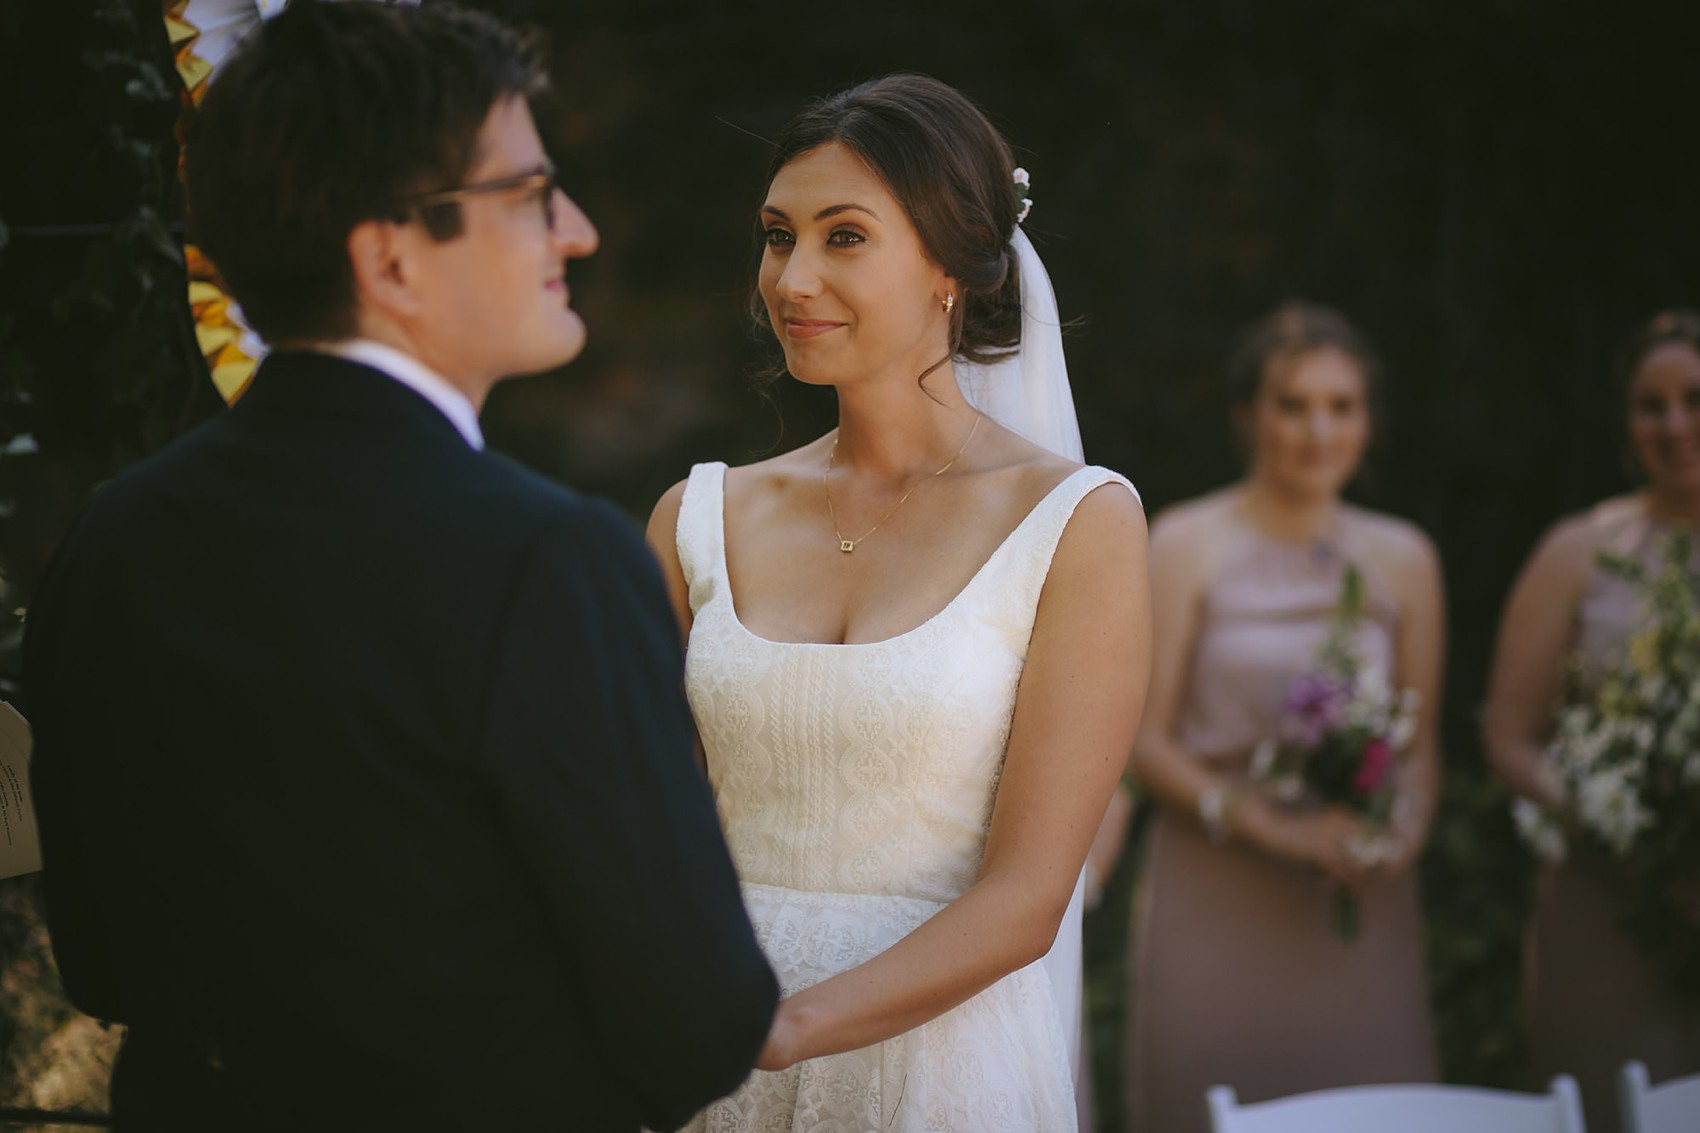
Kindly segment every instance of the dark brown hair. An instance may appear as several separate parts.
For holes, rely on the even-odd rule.
[[[1285,303],[1247,328],[1239,339],[1228,366],[1228,397],[1234,406],[1249,406],[1255,401],[1272,366],[1320,349],[1333,348],[1341,351],[1356,361],[1365,379],[1366,390],[1373,412],[1380,400],[1380,363],[1367,339],[1339,311],[1323,305],[1294,301]]]
[[[1673,343],[1685,344],[1700,353],[1700,313],[1688,308],[1672,308],[1660,312],[1639,327],[1624,346],[1617,359],[1616,374],[1620,402],[1626,405],[1630,388],[1638,371],[1648,355],[1661,346]]]
[[[949,85],[922,74],[898,73],[869,81],[805,106],[779,134],[767,174],[766,185],[794,158],[837,141],[861,158],[897,199],[913,224],[929,257],[957,280],[962,290],[951,316],[951,354],[973,362],[990,362],[1019,345],[1021,321],[1018,270],[1010,241],[1020,206],[1012,177],[1014,165],[1008,145],[973,102]],[[767,327],[766,311],[758,292],[751,295],[751,312],[761,326]]]
[[[492,107],[510,96],[538,97],[547,81],[534,47],[492,16],[447,5],[419,7],[296,0],[251,35],[214,79],[193,123],[185,159],[192,232],[255,328],[270,342],[338,339],[354,331],[354,280],[346,246],[348,234],[362,220],[405,217],[407,196],[456,187],[473,164],[478,135]],[[421,218],[434,239],[451,239],[461,231],[458,208],[451,204],[425,210]]]

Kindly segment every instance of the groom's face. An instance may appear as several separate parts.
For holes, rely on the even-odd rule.
[[[581,352],[586,336],[584,323],[571,306],[566,277],[567,260],[594,252],[599,237],[587,217],[554,183],[551,167],[525,100],[514,96],[495,105],[479,134],[476,160],[457,192],[462,228],[457,236],[425,248],[421,290],[425,325],[434,340],[431,352],[442,372],[491,379],[546,370],[563,364]]]

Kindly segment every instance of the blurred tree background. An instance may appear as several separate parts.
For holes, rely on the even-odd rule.
[[[1616,344],[1658,307],[1700,303],[1700,212],[1691,128],[1696,9],[1676,2],[1605,6],[1506,0],[1092,0],[926,6],[878,0],[838,9],[766,8],[723,0],[481,0],[479,5],[544,31],[562,104],[551,133],[566,187],[601,228],[602,251],[570,269],[574,300],[592,329],[588,352],[564,372],[505,384],[484,414],[491,444],[574,486],[614,497],[637,517],[696,460],[744,461],[817,435],[832,419],[821,393],[783,384],[764,394],[749,375],[763,355],[744,310],[755,261],[754,221],[770,138],[802,100],[893,69],[923,69],[971,93],[1005,132],[1034,181],[1029,230],[1048,262],[1065,318],[1077,318],[1069,358],[1089,459],[1128,474],[1153,512],[1237,474],[1219,376],[1234,332],[1280,300],[1298,296],[1337,305],[1366,330],[1385,356],[1391,413],[1359,498],[1422,524],[1443,554],[1451,609],[1445,729],[1449,784],[1434,844],[1424,863],[1433,985],[1450,1079],[1522,1085],[1515,1003],[1529,867],[1481,764],[1476,722],[1499,605],[1520,562],[1553,519],[1630,484],[1610,375]],[[0,20],[0,558],[7,611],[22,605],[77,504],[101,480],[219,406],[193,346],[183,288],[173,128],[178,92],[155,0],[7,1]],[[1088,931],[1103,1129],[1119,1128],[1120,987],[1133,863],[1125,863]],[[0,1001],[0,1100],[38,1037],[6,1009],[26,980],[8,963]],[[0,948],[40,958],[22,945],[28,880],[0,885]],[[15,696],[16,653],[4,652],[0,675]]]

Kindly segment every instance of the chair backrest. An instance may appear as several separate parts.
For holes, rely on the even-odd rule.
[[[1440,1085],[1385,1085],[1339,1088],[1240,1105],[1231,1087],[1212,1087],[1207,1096],[1213,1133],[1585,1133],[1576,1084],[1568,1075],[1554,1078],[1549,1094],[1533,1094]]]
[[[1624,1065],[1621,1073],[1619,1097],[1624,1133],[1694,1133],[1700,1129],[1700,1073],[1669,1080],[1655,1087],[1650,1087],[1646,1066],[1637,1060]]]

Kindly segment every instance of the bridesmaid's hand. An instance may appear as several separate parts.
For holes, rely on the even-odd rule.
[[[1359,818],[1342,808],[1329,807],[1314,811],[1294,812],[1276,805],[1257,806],[1258,816],[1247,824],[1247,834],[1261,847],[1272,854],[1316,867],[1340,884],[1354,887],[1364,884],[1376,867],[1365,862],[1361,846],[1376,833]]]
[[[1371,873],[1373,881],[1396,879],[1413,867],[1426,845],[1429,832],[1427,797],[1422,791],[1406,786],[1399,791],[1392,808],[1392,818],[1387,828],[1373,835],[1381,844],[1381,854]]]
[[[1401,875],[1413,865],[1421,849],[1421,841],[1396,830],[1377,829],[1369,832],[1353,849],[1363,869],[1360,884],[1375,884],[1391,880]]]

